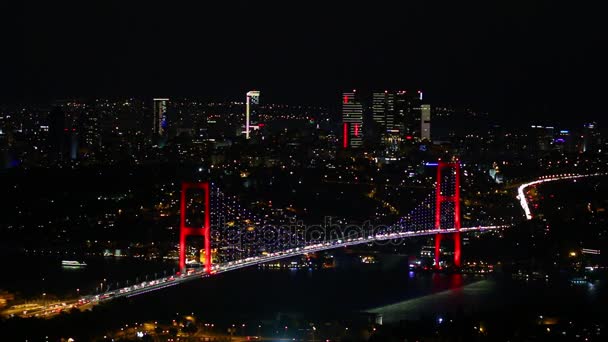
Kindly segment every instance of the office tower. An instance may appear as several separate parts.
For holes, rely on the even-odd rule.
[[[357,148],[363,146],[363,108],[355,90],[351,92],[344,92],[342,98],[342,116],[343,126],[342,130],[343,140],[343,148]]]
[[[167,98],[153,98],[153,134],[158,136],[162,136],[166,135],[166,131],[168,126],[167,117],[167,102],[170,100]]]
[[[547,151],[553,148],[554,144],[554,126],[532,125],[531,130],[529,135],[530,139],[530,142],[535,150],[540,151]]]
[[[396,127],[402,135],[408,140],[412,139],[420,136],[421,120],[421,113],[422,91],[419,90],[415,92],[409,91],[398,91],[395,101],[395,114],[397,123]]]
[[[430,132],[431,126],[431,106],[428,104],[423,104],[421,107],[421,119],[420,138],[421,140],[425,140],[430,141],[431,139],[431,130]]]
[[[597,128],[597,124],[595,122],[591,122],[584,125],[582,137],[582,145],[578,152],[597,152],[601,144],[601,139],[600,134]]]
[[[259,103],[260,91],[249,91],[246,95],[246,101],[245,124],[245,136],[248,140],[250,137],[251,130],[258,128],[257,124]]]
[[[78,134],[76,126],[77,121],[77,116],[74,112],[71,103],[62,103],[53,107],[48,116],[48,122],[49,132],[48,139],[49,151],[48,156],[51,163],[59,163],[77,159],[78,155]],[[68,109],[70,113],[66,113]]]
[[[101,120],[99,116],[99,112],[95,110],[89,109],[86,113],[86,115],[82,123],[83,125],[84,142],[86,146],[90,149],[95,150],[99,149],[101,145]]]
[[[394,104],[395,94],[392,92],[385,91],[383,92],[374,92],[372,96],[373,97],[372,102],[373,120],[378,126],[382,131],[383,135],[388,130],[392,130],[394,125]]]
[[[407,137],[412,140],[415,137],[422,137],[421,133],[422,125],[421,111],[422,107],[422,91],[410,92],[404,90],[396,91],[385,91],[383,92],[374,92],[372,101],[373,119],[382,132],[383,141],[400,141]],[[430,106],[429,105],[428,121],[430,121]],[[428,127],[430,133],[430,122]]]
[[[556,135],[554,140],[554,144],[557,150],[563,153],[573,153],[575,149],[574,137],[569,130],[560,130]]]
[[[65,126],[65,113],[60,106],[55,106],[50,112],[48,118],[48,125],[49,129],[48,140],[49,151],[48,156],[51,163],[62,161],[66,152],[64,142],[65,138],[65,134],[64,130]]]

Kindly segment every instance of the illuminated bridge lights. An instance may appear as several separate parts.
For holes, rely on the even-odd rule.
[[[96,303],[123,296],[134,296],[172,286],[191,280],[277,260],[332,249],[382,241],[415,237],[434,236],[438,246],[444,237],[452,236],[455,244],[454,262],[455,266],[460,266],[460,233],[475,232],[507,228],[509,225],[474,224],[469,227],[461,228],[460,213],[460,166],[459,162],[449,163],[439,161],[436,190],[410,213],[402,217],[394,224],[373,232],[360,230],[352,234],[338,234],[341,236],[329,236],[321,235],[315,238],[304,234],[304,227],[294,224],[293,216],[282,214],[271,218],[267,216],[261,218],[239,205],[235,197],[226,195],[212,183],[186,183],[182,184],[180,223],[180,274],[141,283],[95,296],[83,296],[81,300]],[[205,193],[205,215],[203,227],[186,227],[186,191],[191,188],[200,189]],[[185,240],[187,236],[204,236],[205,269],[186,269],[185,258]],[[265,229],[277,227],[287,222],[291,229]],[[213,240],[214,260],[211,264],[211,240]],[[259,234],[265,232],[274,233],[269,235]],[[449,171],[441,173],[445,169]]]
[[[85,296],[67,304],[78,306],[86,304],[96,304],[121,297],[132,297],[184,283],[188,281],[207,277],[211,275],[227,272],[243,268],[306,254],[320,252],[326,250],[362,244],[367,244],[372,242],[415,237],[444,235],[448,234],[486,231],[504,229],[510,225],[495,225],[493,226],[481,226],[461,228],[457,230],[453,228],[447,229],[432,229],[415,231],[411,230],[398,232],[393,232],[371,235],[364,237],[323,241],[309,241],[307,246],[293,248],[272,252],[263,252],[258,255],[232,261],[213,264],[209,273],[204,270],[189,270],[176,276],[170,276],[143,282],[127,287],[106,292],[102,294]]]

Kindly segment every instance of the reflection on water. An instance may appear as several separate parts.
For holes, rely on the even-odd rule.
[[[449,313],[466,312],[473,312],[480,307],[481,302],[491,298],[495,290],[496,286],[495,281],[489,280],[482,280],[463,286],[463,279],[462,275],[453,275],[449,277],[450,283],[450,289],[395,303],[367,310],[369,312],[382,315],[383,323],[390,323],[397,322],[401,320],[412,320],[420,318],[424,316]],[[437,283],[441,275],[433,274],[433,284]]]

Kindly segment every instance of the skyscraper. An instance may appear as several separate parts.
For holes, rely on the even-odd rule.
[[[395,99],[395,93],[386,91],[382,92],[374,92],[372,96],[372,102],[373,120],[378,126],[381,129],[383,137],[386,133],[386,132],[394,129],[394,115],[395,109],[394,105]]]
[[[596,152],[601,145],[601,141],[600,134],[597,128],[597,124],[595,122],[591,122],[584,125],[582,137],[582,143],[579,152]]]
[[[431,106],[428,104],[425,104],[421,105],[421,118],[420,139],[422,140],[426,140],[430,141],[431,139]]]
[[[415,92],[411,91],[397,91],[395,109],[398,125],[397,129],[399,129],[401,135],[406,137],[409,140],[415,137],[420,137],[421,119],[421,115],[422,91],[419,90]]]
[[[354,89],[352,92],[347,92],[343,93],[342,100],[343,138],[343,147],[346,148],[350,147],[355,148],[361,147],[363,144],[363,107]]]
[[[56,104],[49,113],[48,118],[49,135],[48,136],[49,152],[48,156],[51,163],[59,163],[77,159],[78,155],[78,138],[77,123],[79,118],[73,108],[72,103],[61,101],[56,101]]]
[[[167,119],[167,102],[170,100],[167,98],[153,98],[153,134],[159,136],[165,136],[168,124]]]
[[[67,134],[66,125],[66,116],[64,110],[59,105],[55,105],[48,115],[48,123],[49,131],[48,138],[49,152],[48,156],[51,163],[55,163],[63,161],[67,152],[65,142]]]
[[[409,141],[415,137],[422,139],[430,139],[430,106],[424,107],[427,112],[423,113],[423,107],[422,102],[423,94],[421,90],[413,92],[404,90],[396,91],[385,91],[383,92],[373,92],[373,119],[382,131],[383,140],[393,142],[402,140],[406,137]],[[423,133],[424,128],[428,131],[425,136]]]
[[[250,133],[252,129],[258,129],[257,122],[257,117],[258,113],[260,92],[258,91],[249,91],[246,95],[246,101],[245,124],[245,133],[246,139],[250,139]]]

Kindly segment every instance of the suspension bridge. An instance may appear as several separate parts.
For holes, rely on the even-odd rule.
[[[460,183],[461,164],[457,161],[440,161],[431,165],[437,168],[435,188],[425,199],[410,212],[391,225],[367,226],[352,225],[345,227],[305,226],[287,215],[254,214],[251,210],[241,204],[236,197],[227,195],[215,184],[210,182],[182,184],[180,203],[179,270],[176,274],[143,282],[93,295],[87,295],[68,303],[50,305],[28,315],[48,315],[73,307],[84,307],[120,297],[131,297],[173,286],[195,279],[203,278],[247,267],[310,253],[362,244],[368,244],[384,241],[426,236],[435,238],[434,266],[441,269],[440,262],[442,241],[451,239],[454,245],[452,265],[457,268],[461,266],[461,234],[507,228],[509,225],[493,225],[488,222],[466,222],[467,226],[462,226],[461,214]],[[202,267],[192,267],[187,258],[189,248],[196,250],[201,249]],[[202,239],[202,246],[190,247],[187,240],[194,238]]]

